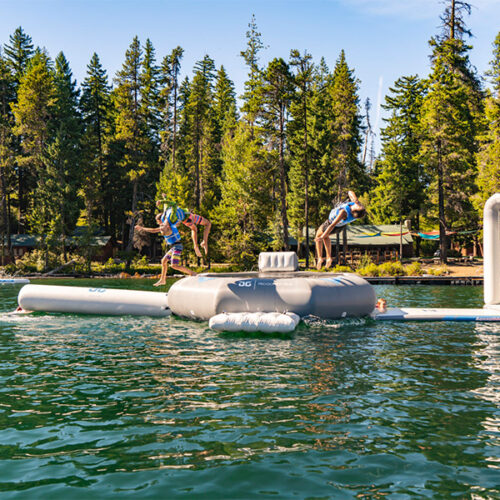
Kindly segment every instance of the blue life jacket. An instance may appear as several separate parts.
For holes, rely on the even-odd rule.
[[[167,245],[172,245],[176,243],[181,241],[181,236],[176,226],[179,224],[179,218],[176,222],[172,222],[168,216],[169,215],[168,210],[162,214],[161,219],[163,223],[167,220],[171,228],[172,233],[169,235],[162,235],[164,238]],[[183,209],[177,209],[182,210]]]
[[[337,217],[342,209],[346,210],[347,217],[338,223],[335,227],[342,227],[355,220],[356,218],[353,216],[351,207],[355,205],[355,202],[346,202],[348,203],[343,203],[332,209],[328,219],[330,223]]]

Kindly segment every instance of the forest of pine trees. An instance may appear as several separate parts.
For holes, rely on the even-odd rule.
[[[345,51],[341,50],[331,70],[322,57],[317,64],[308,52],[293,51],[262,66],[261,57],[265,46],[254,17],[250,21],[241,57],[248,70],[243,95],[236,96],[234,85],[225,69],[205,54],[189,73],[182,67],[183,49],[179,46],[159,59],[152,42],[135,37],[125,53],[122,67],[112,79],[102,66],[98,54],[92,55],[84,81],[78,86],[63,51],[53,59],[20,26],[0,49],[0,222],[2,254],[14,259],[10,243],[11,234],[38,234],[42,250],[65,256],[71,235],[77,226],[88,236],[100,232],[112,236],[115,244],[130,255],[138,249],[148,255],[148,244],[133,234],[137,219],[154,225],[155,203],[161,193],[212,221],[211,258],[251,265],[263,248],[287,249],[290,235],[304,243],[307,227],[315,227],[325,219],[334,200],[344,199],[348,189],[353,189],[369,208],[366,223],[398,223],[409,218],[417,230],[440,229],[441,258],[446,259],[448,232],[479,229],[483,202],[500,188],[500,32],[493,43],[492,60],[484,82],[469,60],[470,44],[466,20],[471,6],[465,1],[449,0],[441,18],[441,31],[429,41],[430,73],[425,77],[402,75],[391,87],[383,105],[386,117],[380,134],[381,152],[374,160],[368,103],[360,104],[358,80]]]

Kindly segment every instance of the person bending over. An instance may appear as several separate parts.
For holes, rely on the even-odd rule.
[[[190,229],[195,253],[196,253],[197,257],[202,257],[202,255],[198,245],[198,232],[197,225],[201,225],[204,226],[203,239],[200,245],[203,249],[206,256],[208,253],[208,238],[211,228],[211,222],[206,218],[188,211],[176,206],[176,204],[167,200],[165,194],[162,194],[164,200],[157,201],[157,206],[160,207],[163,203],[164,211],[164,216],[168,218],[171,221],[179,220]]]
[[[162,269],[160,279],[152,286],[158,286],[165,285],[169,262],[173,269],[189,275],[196,275],[196,273],[188,268],[181,265],[180,264],[183,247],[180,234],[177,228],[179,221],[172,223],[162,214],[157,214],[156,219],[158,224],[158,228],[149,228],[138,225],[134,226],[136,230],[152,233],[160,233],[165,240],[167,247],[167,251],[161,261]],[[168,250],[168,246],[172,247]]]
[[[317,229],[315,237],[316,253],[316,267],[319,271],[323,266],[323,246],[326,253],[326,267],[328,268],[332,266],[331,245],[330,234],[334,229],[343,227],[355,220],[364,216],[366,211],[363,205],[362,205],[353,191],[348,191],[349,201],[336,206],[332,209],[327,220]]]

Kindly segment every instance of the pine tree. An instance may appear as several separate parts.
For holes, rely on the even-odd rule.
[[[25,33],[22,27],[18,27],[15,31],[9,38],[9,43],[5,47],[5,58],[13,74],[14,96],[14,103],[17,102],[17,92],[21,79],[25,72],[31,59],[35,53],[31,37]],[[29,175],[25,170],[22,164],[17,162],[14,169],[17,174],[17,187],[18,219],[18,232],[24,229],[24,223],[26,211]],[[22,157],[21,138],[15,135],[13,143],[16,158]]]
[[[268,242],[267,224],[273,210],[272,200],[270,195],[272,187],[271,165],[261,140],[256,138],[253,133],[250,125],[240,122],[235,129],[227,132],[224,139],[222,152],[223,164],[220,204],[213,210],[211,217],[214,222],[214,232],[218,233],[217,245],[218,249],[226,259],[243,264],[248,267],[255,263],[258,253],[266,249]]]
[[[171,161],[174,172],[176,167],[178,124],[179,77],[183,53],[183,49],[178,45],[171,53],[164,58],[161,68],[161,82],[163,86],[160,92],[163,125],[161,133],[161,147],[162,157],[165,164]]]
[[[379,171],[376,181],[376,186],[370,201],[370,214],[375,223],[393,223],[409,217],[414,219],[414,227],[418,228],[418,217],[423,201],[425,185],[425,180],[419,155],[421,143],[419,131],[420,115],[424,90],[424,86],[416,75],[397,79],[393,87],[389,89],[390,95],[386,96],[383,108],[390,113],[389,118],[384,119],[386,126],[381,132],[382,140],[382,151],[378,166]]]
[[[290,65],[294,67],[296,72],[294,82],[296,89],[294,99],[290,107],[292,119],[288,126],[289,147],[291,154],[291,165],[289,175],[289,182],[290,188],[288,202],[291,226],[296,228],[296,237],[299,242],[302,234],[300,230],[304,223],[306,230],[306,268],[309,268],[309,195],[311,146],[309,140],[311,115],[310,110],[313,84],[314,80],[314,66],[312,62],[312,56],[306,52],[302,56],[298,50],[292,50],[290,54]]]
[[[116,87],[113,94],[116,111],[115,125],[116,129],[115,138],[122,146],[122,157],[120,163],[132,188],[130,207],[129,230],[127,248],[128,253],[132,251],[134,229],[139,200],[140,183],[147,173],[150,144],[146,128],[146,120],[141,107],[141,70],[143,58],[143,52],[137,35],[126,52],[124,62],[115,79]]]
[[[14,138],[12,130],[13,126],[13,116],[11,110],[11,105],[14,101],[15,97],[15,85],[14,76],[7,62],[0,49],[0,195],[1,199],[0,203],[1,219],[2,220],[0,238],[1,265],[5,265],[5,256],[7,253],[12,261],[14,257],[11,244],[11,228],[9,212],[9,196],[13,186],[15,149],[14,151]]]
[[[215,67],[212,59],[207,54],[203,59],[195,64],[193,80],[190,86],[189,97],[185,107],[185,111],[188,124],[189,147],[186,152],[186,171],[192,178],[194,182],[194,203],[196,211],[203,207],[204,210],[209,210],[215,204],[217,187],[215,180],[217,173],[217,160],[215,118],[213,112],[213,95],[214,73]]]
[[[358,93],[359,83],[354,74],[347,64],[344,51],[342,50],[334,68],[333,77],[328,87],[328,94],[332,112],[332,118],[327,125],[333,141],[330,153],[330,161],[337,188],[336,196],[340,201],[346,190],[351,189],[358,193],[365,192],[367,184],[367,177],[364,168],[359,159],[359,155],[361,148],[362,121],[359,108],[359,98]]]
[[[86,220],[89,228],[95,223],[100,224],[109,230],[110,226],[109,214],[112,208],[108,203],[112,196],[110,190],[106,156],[106,147],[110,139],[111,109],[110,87],[107,75],[101,64],[98,55],[94,53],[87,67],[87,75],[82,84],[82,93],[80,102],[83,118],[84,132],[82,140],[82,176],[84,189],[82,190],[86,211]]]
[[[12,69],[16,86],[18,85],[28,66],[30,60],[35,53],[31,37],[25,33],[22,27],[18,27],[15,31],[9,38],[10,43],[5,45],[4,52],[7,60]]]
[[[423,102],[421,123],[424,134],[422,146],[422,160],[431,178],[429,191],[431,200],[438,209],[436,218],[439,223],[441,260],[447,262],[447,231],[453,228],[468,228],[476,222],[472,201],[475,190],[477,139],[479,117],[482,112],[482,94],[479,82],[470,64],[467,52],[471,48],[460,38],[466,31],[459,23],[461,18],[453,11],[445,11],[446,18],[455,19],[456,24],[454,29],[449,29],[449,38],[431,39],[430,44],[433,49],[432,59],[432,71],[427,82],[428,92]],[[452,0],[451,7],[456,4]]]
[[[224,67],[225,66],[221,66],[218,71],[216,77],[213,99],[213,108],[215,120],[217,140],[219,147],[223,137],[228,130],[235,127],[238,116],[236,102],[236,96],[234,88],[234,83],[230,80]]]
[[[488,198],[495,193],[500,191],[500,31],[493,44],[494,48],[493,53],[494,57],[490,64],[490,69],[488,73],[493,87],[488,92],[485,103],[485,119],[486,123],[483,132],[480,137],[480,145],[477,157],[478,167],[478,177],[477,182],[479,191],[476,208],[480,214]]]
[[[82,121],[79,109],[79,91],[75,80],[73,80],[69,64],[62,51],[55,59],[54,83],[55,87],[55,97],[51,123],[52,133],[54,140],[49,147],[44,174],[51,179],[53,186],[51,193],[53,207],[53,217],[60,221],[56,233],[57,238],[61,237],[64,258],[66,252],[65,237],[72,233],[79,216],[79,206],[77,195],[81,182],[80,173]],[[51,182],[46,178],[45,182],[48,186]]]
[[[280,230],[283,238],[282,246],[287,250],[289,246],[289,232],[286,200],[287,196],[287,168],[285,164],[286,133],[287,117],[293,96],[294,82],[288,64],[281,58],[276,58],[270,62],[263,75],[261,116],[270,147],[275,153],[277,161],[276,170],[278,174],[281,224]]]
[[[247,42],[247,47],[245,51],[241,51],[240,54],[244,59],[249,69],[248,78],[244,85],[245,90],[242,96],[243,104],[241,108],[244,120],[251,125],[252,132],[257,119],[261,105],[260,98],[260,94],[259,90],[262,85],[262,71],[259,65],[259,52],[265,47],[261,39],[261,34],[258,30],[256,22],[255,15],[252,15],[252,19],[248,25],[249,29],[246,34]]]
[[[18,157],[18,163],[26,173],[26,177],[30,182],[26,185],[31,189],[37,185],[45,168],[45,163],[47,156],[47,149],[52,139],[51,134],[51,119],[55,103],[56,93],[53,68],[47,55],[39,50],[33,57],[25,73],[21,78],[18,90],[18,100],[12,107],[16,122],[14,132],[22,141],[23,156]],[[44,204],[45,200],[40,196],[38,184],[31,207],[29,221],[32,226],[37,228],[37,232],[41,231],[47,219]],[[19,221],[24,225],[24,220]]]

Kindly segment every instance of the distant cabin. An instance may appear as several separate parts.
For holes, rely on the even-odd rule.
[[[371,225],[359,225],[349,224],[346,228],[345,262],[350,265],[358,261],[362,255],[368,255],[376,263],[399,259],[401,246],[403,258],[414,257],[413,238],[405,224],[401,229],[399,224]],[[341,261],[343,261],[344,245],[342,227],[338,232],[330,235],[332,246],[332,255],[335,256],[338,242]],[[290,246],[302,256],[305,250],[305,230],[303,238],[299,243],[295,238],[290,238]],[[315,245],[314,241],[316,228],[309,228],[309,240],[310,252],[314,252]]]
[[[40,235],[16,234],[10,235],[12,248],[15,259],[19,259],[24,255],[39,247]],[[115,255],[115,250],[111,236],[94,236],[91,240],[91,245],[96,248],[96,253],[93,259],[100,262],[104,262]],[[67,243],[68,251],[78,248],[78,240],[73,237],[67,237]],[[3,249],[4,253],[4,264],[10,263],[9,253],[7,247],[7,239],[5,236]]]

